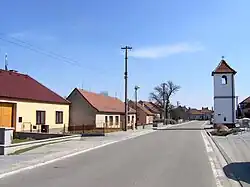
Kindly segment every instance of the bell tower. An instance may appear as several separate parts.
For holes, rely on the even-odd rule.
[[[216,68],[212,73],[212,74],[214,81],[214,123],[215,125],[220,124],[224,124],[231,128],[235,126],[236,118],[236,105],[235,100],[236,102],[235,91],[235,86],[234,77],[237,72],[229,66],[225,60],[224,61],[224,57],[222,57],[222,59],[219,64]]]

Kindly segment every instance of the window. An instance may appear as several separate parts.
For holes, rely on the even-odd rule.
[[[22,123],[22,117],[19,117],[18,120],[19,123]]]
[[[119,125],[119,116],[116,116],[115,119],[115,124],[118,125]]]
[[[105,116],[105,125],[109,124],[108,123],[108,116]]]
[[[226,121],[226,117],[224,117],[224,121]]]
[[[63,122],[63,112],[61,111],[56,111],[56,124],[62,124]]]
[[[128,123],[130,123],[130,116],[128,116]]]
[[[227,78],[224,74],[222,77],[222,81],[221,79],[223,85],[227,84]]]
[[[45,124],[45,115],[46,115],[45,111],[36,111],[36,124],[43,125]]]
[[[132,116],[132,121],[131,121],[133,125],[134,121],[134,116]]]
[[[109,116],[109,125],[112,126],[113,124],[113,116]]]

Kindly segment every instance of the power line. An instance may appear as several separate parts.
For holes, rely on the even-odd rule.
[[[43,51],[50,54],[54,56],[58,56],[57,57],[65,59],[73,62],[78,63],[76,60],[72,59],[62,55],[55,53],[51,51],[47,51],[39,47],[29,43],[29,42],[22,40],[19,39],[11,36],[7,36],[10,38],[18,42],[25,44],[29,46],[37,49],[41,51]],[[0,33],[0,35],[5,35],[2,33]]]
[[[65,62],[71,65],[86,69],[92,71],[94,70],[85,66],[84,67],[77,61],[73,59],[69,58],[65,56],[60,55],[51,51],[47,51],[41,48],[29,43],[29,42],[21,40],[17,38],[11,36],[7,36],[6,38],[6,34],[2,33],[0,33],[3,37],[0,36],[0,40],[17,46],[37,53],[40,54],[44,55],[51,58],[56,59],[56,60]],[[99,70],[96,68],[93,69],[96,71],[98,71],[98,73],[105,73],[107,72],[103,70]],[[7,39],[7,38],[11,38],[12,40]]]
[[[73,61],[65,59],[65,57],[61,57],[58,55],[53,55],[48,52],[38,49],[37,49],[33,47],[32,48],[30,44],[30,46],[25,45],[27,46],[21,44],[7,39],[2,37],[0,37],[0,40],[13,44],[26,49],[42,54],[51,58],[53,58],[57,60],[61,60],[72,65],[82,66],[79,64],[77,64]]]

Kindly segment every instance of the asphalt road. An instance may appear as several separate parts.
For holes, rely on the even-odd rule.
[[[0,187],[78,187],[82,186],[87,187],[178,187],[215,187],[215,181],[206,152],[200,131],[198,130],[160,130],[160,131],[117,143],[76,156],[41,167],[4,178],[0,180]],[[199,127],[203,122],[197,122],[190,125]]]

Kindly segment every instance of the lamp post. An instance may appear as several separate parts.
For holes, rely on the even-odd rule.
[[[137,92],[140,87],[139,86],[135,86],[134,90],[135,88],[135,102],[136,116],[135,122],[135,126],[136,130],[137,128],[138,123],[137,125],[138,118],[138,115],[137,110],[138,112],[137,107]]]

